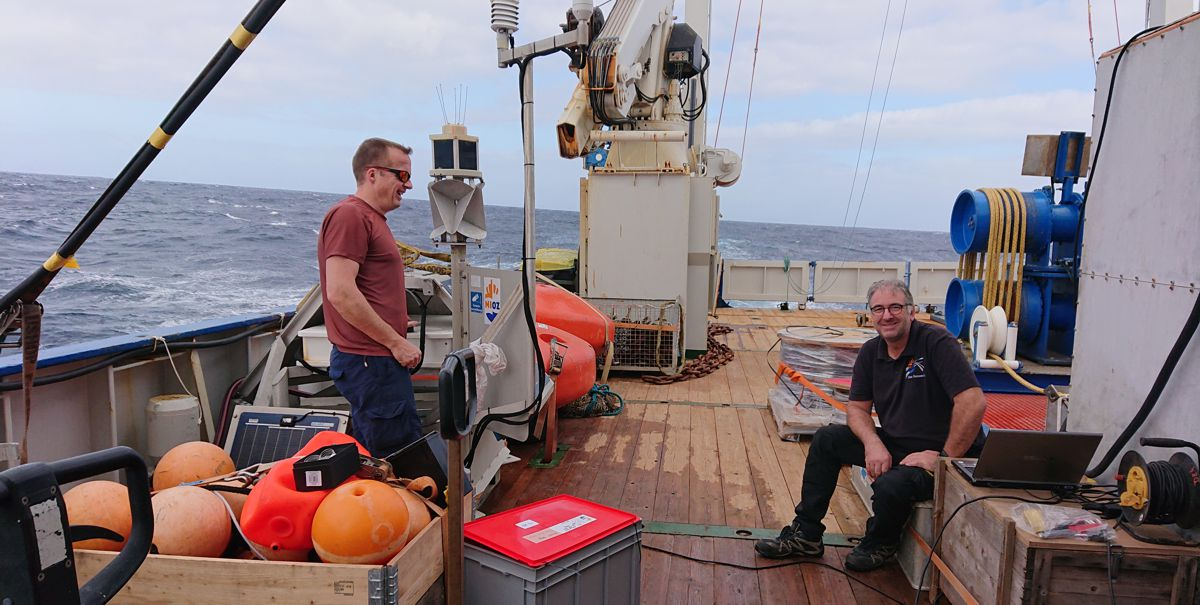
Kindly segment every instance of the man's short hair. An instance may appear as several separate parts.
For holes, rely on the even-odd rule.
[[[368,138],[362,142],[353,156],[352,169],[357,184],[361,184],[365,178],[365,172],[368,167],[382,164],[386,162],[389,149],[397,149],[410,156],[412,155],[412,148],[395,142],[380,138]]]
[[[877,290],[886,289],[897,291],[904,295],[905,303],[910,305],[914,304],[914,299],[907,285],[901,280],[887,279],[874,282],[869,288],[867,294],[867,306],[870,302]]]

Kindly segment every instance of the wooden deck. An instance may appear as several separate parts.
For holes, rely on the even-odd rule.
[[[483,508],[485,512],[497,512],[559,494],[570,494],[635,513],[646,521],[777,529],[789,523],[799,496],[808,442],[790,443],[778,439],[766,399],[774,379],[778,348],[772,351],[778,329],[793,325],[854,326],[853,312],[724,309],[715,321],[735,328],[722,338],[736,353],[735,359],[715,373],[699,379],[662,386],[646,384],[635,376],[611,378],[609,385],[626,399],[625,412],[614,418],[560,419],[559,440],[570,446],[560,466],[540,470],[526,464],[541,444],[518,444],[511,447],[523,461],[503,467],[502,479]],[[643,548],[642,599],[644,603],[885,603],[892,602],[833,570],[807,564],[755,571],[695,562]],[[644,533],[642,543],[699,558],[755,566],[778,563],[754,555],[753,540]],[[844,472],[825,522],[829,532],[861,536],[868,513]],[[913,593],[896,562],[873,572],[853,575],[902,602],[911,602]],[[847,548],[827,548],[820,562],[842,570]]]

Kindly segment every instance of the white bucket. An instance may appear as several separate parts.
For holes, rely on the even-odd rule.
[[[201,439],[199,401],[195,397],[184,394],[168,394],[151,397],[146,409],[147,453],[154,459],[160,458],[176,445]]]

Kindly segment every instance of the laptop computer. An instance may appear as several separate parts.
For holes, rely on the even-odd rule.
[[[1025,489],[1049,489],[1059,487],[1078,486],[1102,438],[1100,433],[1045,432],[995,429],[990,431],[978,459],[961,459],[952,461],[954,465],[974,486]]]

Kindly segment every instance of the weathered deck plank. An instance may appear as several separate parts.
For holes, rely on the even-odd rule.
[[[779,347],[767,354],[780,328],[793,325],[854,326],[854,313],[819,310],[723,309],[717,321],[734,327],[734,331],[719,338],[735,350],[735,360],[706,377],[667,385],[652,385],[631,374],[613,374],[609,385],[629,402],[623,414],[615,418],[561,419],[559,440],[572,446],[558,469],[532,469],[522,463],[504,467],[504,478],[483,510],[493,512],[560,493],[567,493],[634,512],[647,521],[776,528],[791,522],[794,504],[799,501],[808,444],[780,441],[766,399],[773,385]],[[643,603],[881,603],[890,601],[836,571],[807,563],[757,571],[699,562],[643,548],[642,597]],[[751,540],[645,533],[643,544],[703,559],[763,567],[779,562],[755,557]],[[861,535],[868,513],[843,472],[826,521],[829,532]],[[877,571],[856,576],[905,603],[912,597],[899,567],[894,562]],[[828,548],[822,562],[842,571],[848,549]],[[527,461],[540,445],[511,443],[514,453]]]

